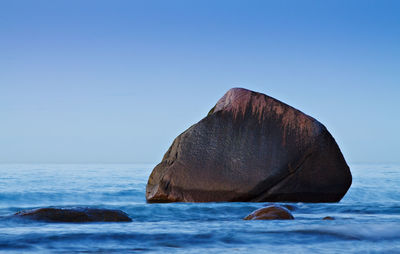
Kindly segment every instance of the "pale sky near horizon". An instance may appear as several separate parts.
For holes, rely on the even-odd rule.
[[[264,93],[280,100],[314,117],[324,124],[335,138],[348,162],[385,163],[400,163],[400,1],[356,1],[352,0],[332,1],[240,1],[236,0],[198,1],[137,1],[119,0],[107,1],[47,0],[31,1],[0,1],[0,163],[158,163],[175,137],[205,116],[223,94],[231,87],[242,87]]]

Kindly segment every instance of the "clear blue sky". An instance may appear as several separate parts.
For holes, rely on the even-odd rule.
[[[30,1],[0,1],[0,162],[53,162],[102,163],[159,162],[175,137],[191,125],[203,118],[221,96],[231,87],[243,87],[265,93],[287,103],[320,120],[332,132],[348,162],[400,162],[400,1],[354,1],[350,0],[336,1],[249,1],[223,0],[175,1],[66,0]]]

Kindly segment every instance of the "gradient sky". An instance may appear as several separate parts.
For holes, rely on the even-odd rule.
[[[369,163],[400,162],[400,1],[349,1],[257,1],[215,0],[183,1],[59,0],[38,1],[0,0],[0,163],[43,163],[47,162],[84,163],[126,163],[159,162],[175,137],[205,116],[223,94],[231,87],[242,87],[265,93],[297,108],[321,121],[334,136],[348,162],[365,162]]]

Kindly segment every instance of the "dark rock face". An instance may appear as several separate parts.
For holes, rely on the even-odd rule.
[[[249,215],[244,218],[244,220],[293,220],[294,218],[288,209],[285,208],[281,206],[276,205],[272,205],[267,207],[259,209],[255,211]]]
[[[266,95],[239,88],[233,88],[224,95],[206,117],[177,137],[161,161],[153,170],[149,178],[146,190],[147,202],[214,202],[227,201],[250,202],[339,202],[351,185],[352,179],[351,173],[339,148],[334,139],[325,127],[315,119],[294,108]]]
[[[23,211],[16,213],[15,216],[39,221],[54,222],[73,222],[77,223],[82,222],[130,222],[132,221],[127,214],[119,210],[98,209],[84,208],[65,209],[57,208],[40,208],[38,209]]]

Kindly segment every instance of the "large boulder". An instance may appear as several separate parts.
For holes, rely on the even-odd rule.
[[[79,223],[86,222],[128,222],[132,221],[127,214],[122,211],[118,210],[103,209],[87,208],[41,208],[37,209],[20,211],[14,215],[21,218],[25,218],[38,221],[55,222],[64,222],[62,223],[71,222]]]
[[[146,189],[147,202],[217,202],[226,201],[249,202],[279,201],[302,202],[339,202],[351,185],[352,177],[348,166],[335,140],[324,126],[315,119],[288,105],[266,95],[241,88],[232,88],[224,95],[211,110],[207,116],[177,137],[163,158],[150,175]]]

